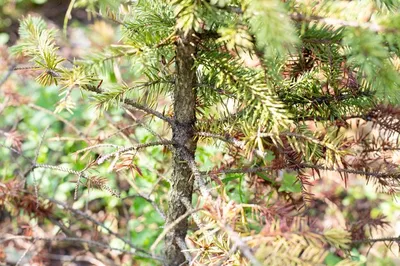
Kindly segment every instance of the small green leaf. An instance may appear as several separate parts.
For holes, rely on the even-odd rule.
[[[283,178],[281,186],[279,189],[279,191],[289,192],[296,193],[301,192],[301,186],[299,182],[297,182],[297,180],[296,176],[292,174],[284,173],[283,176]]]
[[[223,183],[225,184],[233,180],[240,178],[242,175],[240,174],[232,174],[234,175],[230,175],[223,179],[222,180]]]
[[[328,266],[333,266],[340,262],[342,259],[332,253],[329,253],[325,259],[325,264]]]

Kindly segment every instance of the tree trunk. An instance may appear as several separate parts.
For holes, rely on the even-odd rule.
[[[187,211],[180,199],[187,198],[191,203],[192,197],[194,179],[191,171],[184,159],[189,155],[194,159],[196,147],[196,141],[194,138],[194,126],[196,119],[195,113],[196,101],[196,91],[195,87],[196,81],[196,71],[194,67],[194,57],[196,50],[196,40],[193,30],[186,34],[180,33],[176,45],[176,77],[174,93],[174,114],[175,124],[173,127],[173,141],[178,144],[174,145],[173,166],[173,174],[171,180],[171,184],[167,216],[166,222],[166,226],[173,222]],[[184,240],[188,229],[188,221],[185,219],[172,229],[166,236],[165,246],[166,258],[166,265],[171,266],[178,266],[185,262],[185,258],[175,239]]]

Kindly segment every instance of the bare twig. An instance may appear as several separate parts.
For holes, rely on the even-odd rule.
[[[174,125],[174,121],[172,118],[164,116],[163,114],[145,105],[139,103],[131,99],[124,99],[123,102],[125,106],[129,109],[133,107],[144,112],[148,114],[154,115],[160,119],[165,121],[171,125]],[[87,86],[86,89],[90,91],[94,92],[98,94],[103,94],[104,92],[103,90],[97,87],[93,86]]]
[[[0,237],[0,243],[13,240],[16,239],[23,239],[33,241],[59,242],[70,242],[74,243],[78,242],[81,243],[85,243],[89,245],[111,250],[119,251],[120,252],[137,256],[154,259],[157,260],[162,260],[162,258],[148,254],[137,254],[136,251],[130,251],[118,248],[111,247],[110,245],[102,243],[97,241],[89,240],[81,238],[70,237],[58,238],[38,237],[22,236],[18,236],[12,235],[14,236],[4,237]]]
[[[32,165],[34,165],[34,162],[29,158],[22,154],[23,153],[18,150],[11,147],[5,145],[1,143],[0,142],[0,146],[9,150],[17,154],[19,154],[17,155],[25,159],[30,162],[31,162]]]
[[[306,21],[304,22],[318,21],[326,24],[331,26],[342,27],[346,27],[361,28],[369,30],[375,32],[397,32],[398,30],[394,28],[388,28],[375,23],[366,22],[348,21],[339,19],[331,18],[327,18],[313,15],[309,16],[302,14],[298,13],[294,13],[289,16],[295,21],[299,22]],[[221,7],[221,9],[238,14],[243,14],[243,10],[239,7],[231,6]],[[217,6],[213,6],[217,8]]]
[[[244,150],[245,148],[245,142],[238,140],[233,137],[228,135],[228,134],[224,136],[222,135],[217,134],[208,132],[197,132],[196,135],[199,136],[213,138],[218,139],[220,140],[228,143],[231,144],[237,148]],[[266,155],[268,155],[264,152],[257,149],[253,149],[252,152],[258,156],[260,158],[265,158]]]
[[[34,160],[33,160],[36,164],[39,155],[40,149],[43,144],[44,139],[47,132],[50,126],[47,126],[44,130],[40,139],[40,141],[36,149],[35,156]]]
[[[82,171],[78,171],[68,168],[67,168],[60,166],[44,164],[34,164],[34,168],[39,168],[50,169],[55,170],[72,174],[77,175],[83,174],[80,172]]]
[[[342,173],[355,174],[372,177],[381,178],[387,178],[400,177],[400,172],[372,172],[361,170],[343,168],[333,167],[327,167],[322,165],[318,165],[303,163],[295,167],[302,168],[306,168],[322,170],[327,171],[341,172]]]
[[[229,237],[237,246],[243,255],[250,261],[252,265],[259,266],[261,266],[261,264],[255,257],[252,252],[250,247],[243,241],[239,234],[234,231],[231,227],[227,225],[223,225],[221,222],[217,222],[223,230],[227,233]]]
[[[68,255],[52,254],[47,253],[46,256],[46,257],[52,259],[50,260],[67,261],[67,265],[71,265],[74,262],[78,262],[73,264],[80,264],[79,262],[86,262],[90,264],[90,265],[103,266],[107,266],[104,263],[97,259],[93,257],[89,256],[83,256],[78,253],[77,255],[72,256]],[[83,253],[86,253],[85,249],[84,251],[83,249]],[[130,253],[128,252],[124,252],[128,254]],[[112,265],[110,264],[106,264],[108,265]]]
[[[161,135],[156,132],[148,125],[141,120],[137,119],[134,115],[133,113],[126,109],[127,114],[133,119],[135,120],[135,122],[142,126],[148,131],[155,136],[161,140],[165,140]]]
[[[396,32],[397,30],[398,29],[391,28],[387,28],[375,23],[365,22],[363,23],[355,21],[349,21],[333,18],[327,18],[319,16],[308,16],[298,13],[294,13],[289,16],[295,21],[301,22],[303,21],[307,22],[316,21],[321,22],[328,25],[338,27],[345,27],[360,28],[369,30],[375,32]]]
[[[87,220],[104,229],[111,235],[112,235],[119,239],[132,248],[137,251],[150,255],[147,251],[139,247],[138,247],[115,232],[113,231],[102,223],[85,213],[77,209],[75,209],[71,207],[64,203],[52,198],[47,198],[42,196],[43,198],[48,200],[58,205],[59,205],[75,214],[80,216]]]
[[[251,265],[261,266],[261,264],[254,256],[251,250],[251,249],[236,232],[227,225],[225,225],[219,221],[216,221],[220,228],[224,230],[237,246],[245,257],[253,264]],[[185,206],[188,211],[194,212],[195,210],[192,206],[190,202],[185,199],[181,201]],[[193,218],[195,222],[199,228],[203,228],[203,226],[199,218],[195,215],[193,215]]]
[[[352,241],[353,244],[365,243],[369,243],[386,242],[396,242],[400,244],[400,236],[396,237],[394,237],[378,238],[364,239],[356,240]]]
[[[150,203],[163,219],[165,220],[165,214],[154,201],[149,198],[149,196],[144,195],[140,193],[140,194],[131,195],[124,198],[121,200],[125,200],[131,198],[141,198],[145,200]]]
[[[115,127],[117,130],[114,132],[106,136],[101,138],[102,142],[103,141],[112,137],[118,134],[121,134],[124,130],[137,126],[135,125],[128,125],[130,126],[126,126],[121,128]]]
[[[15,265],[15,266],[19,266],[23,259],[26,255],[31,249],[34,245],[36,241],[36,239],[34,239],[30,246],[27,248],[25,250],[18,260],[16,264]]]
[[[181,159],[184,159],[188,165],[199,188],[202,195],[205,199],[208,198],[209,194],[209,192],[203,179],[202,180],[202,176],[198,168],[197,167],[195,160],[191,157],[189,152],[184,146],[183,153],[183,158]]]
[[[164,228],[163,232],[159,235],[152,245],[150,249],[151,252],[155,252],[154,251],[157,246],[169,231],[173,229],[176,226],[183,220],[194,213],[199,211],[202,209],[198,208],[200,209],[195,209],[187,212],[179,217],[174,221]]]
[[[75,152],[74,153],[74,154],[78,154],[84,152],[94,149],[99,148],[103,148],[110,147],[120,149],[121,147],[121,146],[113,144],[105,143],[101,143],[99,144],[93,145],[79,150]]]
[[[133,150],[137,150],[142,149],[147,147],[158,146],[166,146],[173,145],[173,142],[168,140],[164,141],[159,141],[141,144],[139,144],[129,147],[120,149],[117,151],[100,157],[97,161],[98,164],[101,164],[112,157],[118,156],[123,153]]]
[[[267,166],[263,167],[255,167],[235,168],[218,170],[205,171],[201,171],[200,174],[204,176],[207,175],[224,174],[228,174],[247,173],[257,173],[262,172],[269,171],[273,169],[271,166]]]
[[[2,86],[8,79],[11,75],[14,70],[14,69],[16,65],[14,64],[12,64],[9,68],[6,73],[0,81],[0,89]]]
[[[85,134],[77,128],[71,123],[67,120],[59,115],[47,109],[37,105],[31,103],[27,105],[29,107],[36,110],[41,111],[54,117],[58,120],[62,122],[69,127],[74,131],[81,137],[86,138]]]
[[[176,236],[175,241],[181,250],[186,259],[190,266],[192,262],[192,257],[190,255],[187,251],[188,248],[187,247],[185,241],[181,238],[177,237]]]
[[[385,178],[400,177],[400,172],[372,172],[361,170],[347,168],[331,167],[327,167],[322,165],[318,165],[305,163],[302,163],[297,165],[282,167],[282,169],[294,169],[292,170],[301,169],[316,169],[326,171],[331,171],[351,174],[355,174],[379,178]],[[199,173],[202,175],[222,174],[245,173],[254,173],[270,171],[275,169],[271,166],[267,166],[263,167],[258,167],[240,168],[236,168],[213,171],[203,171]]]

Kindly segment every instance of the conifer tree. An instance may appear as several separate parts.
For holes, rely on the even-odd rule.
[[[400,109],[396,107],[399,89],[400,45],[399,2],[389,0],[342,1],[264,0],[141,0],[135,1],[113,0],[71,1],[71,8],[85,8],[91,15],[117,24],[123,35],[120,42],[81,58],[70,60],[60,57],[55,39],[59,32],[49,28],[41,17],[27,16],[21,22],[19,43],[12,48],[14,54],[28,56],[32,67],[40,71],[36,79],[42,85],[56,84],[62,93],[55,112],[74,111],[73,91],[80,90],[101,113],[113,109],[138,110],[150,118],[162,121],[171,131],[169,140],[155,133],[155,141],[116,148],[114,152],[102,154],[82,171],[63,169],[33,162],[32,168],[48,168],[67,171],[91,182],[96,187],[118,195],[117,188],[110,188],[103,177],[90,177],[85,171],[107,163],[116,172],[128,153],[152,146],[164,146],[172,151],[172,174],[168,177],[169,189],[168,203],[157,207],[165,218],[164,253],[153,256],[154,262],[171,265],[240,265],[321,265],[331,249],[346,251],[357,241],[349,228],[315,228],[306,221],[314,198],[311,187],[315,177],[323,179],[330,173],[338,173],[345,183],[353,175],[361,175],[388,193],[396,193],[400,178],[397,165],[384,159],[383,152],[397,149]],[[252,205],[235,201],[233,194],[242,194],[242,179],[255,177],[272,190],[270,196],[252,195]],[[229,161],[221,161],[219,168],[205,170],[196,156],[197,148],[205,143],[222,149]],[[350,139],[345,133],[352,123],[357,127],[367,122],[382,133],[377,138],[370,135]],[[130,83],[119,83],[112,77],[114,64],[131,74]],[[354,265],[347,253],[343,251],[341,265]],[[360,226],[382,225],[382,221],[378,219]],[[172,103],[165,106],[157,105],[161,97]],[[86,148],[85,152],[99,148],[99,143]],[[298,188],[302,197],[293,197]],[[228,182],[236,185],[228,192]],[[137,257],[147,255],[138,250]],[[69,13],[64,26],[67,31]]]

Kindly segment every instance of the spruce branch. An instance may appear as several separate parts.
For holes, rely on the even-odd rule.
[[[131,251],[119,248],[112,247],[108,244],[103,243],[98,241],[91,240],[75,237],[62,237],[64,238],[56,237],[53,238],[49,237],[36,237],[32,236],[14,235],[4,237],[0,237],[0,243],[1,243],[18,239],[22,239],[32,241],[35,243],[36,241],[57,242],[62,242],[83,243],[87,244],[91,246],[97,247],[110,250],[118,251],[125,254],[129,254],[141,257],[148,258],[160,261],[162,261],[161,257],[145,253],[139,254],[135,251]]]
[[[112,137],[117,135],[119,134],[123,134],[123,130],[124,131],[131,128],[138,126],[136,125],[130,125],[120,128],[116,126],[112,125],[112,127],[116,129],[116,131],[105,136],[101,138],[101,142],[102,141],[112,138]],[[114,145],[112,144],[111,144],[109,145]],[[119,146],[117,145],[116,145],[114,146]]]
[[[210,196],[209,191],[203,179],[194,159],[190,156],[190,153],[186,147],[182,147],[182,159],[186,162],[190,169],[199,189],[200,189],[201,195],[206,199]]]
[[[221,228],[228,236],[237,246],[245,257],[254,265],[261,266],[261,264],[255,257],[251,249],[243,240],[237,232],[236,232],[228,225],[223,224],[221,221],[215,220],[219,228]],[[185,206],[188,211],[195,213],[196,209],[193,208],[190,202],[186,199],[182,199],[182,202]],[[194,219],[197,225],[200,229],[204,227],[197,216],[194,216]]]
[[[50,126],[47,126],[43,132],[42,136],[41,136],[39,144],[36,149],[35,153],[35,157],[33,161],[36,165],[39,156],[40,150],[42,146],[45,136]],[[38,190],[38,186],[36,178],[34,171],[34,168],[32,168],[32,176],[34,184],[35,195],[36,199],[37,208],[39,208],[39,203]]]
[[[313,15],[307,15],[296,12],[289,15],[291,19],[297,22],[311,22],[316,21],[321,22],[327,25],[339,27],[344,27],[361,28],[369,30],[375,32],[388,32],[393,33],[399,31],[394,28],[388,28],[381,25],[375,23],[367,22],[348,21],[344,20]],[[234,6],[224,6],[226,7],[212,6],[216,8],[240,15],[244,13],[240,7]]]
[[[200,208],[189,211],[188,211],[173,222],[166,226],[162,232],[153,243],[151,247],[150,246],[150,251],[153,252],[159,243],[164,239],[165,235],[182,221],[194,213],[195,213],[201,210]]]
[[[147,195],[142,194],[144,193],[139,193],[137,194],[128,196],[122,199],[122,201],[127,199],[134,198],[141,198],[145,200],[153,206],[153,207],[161,217],[165,220],[165,214],[155,202],[155,201],[150,199],[151,192]]]
[[[111,147],[113,148],[120,149],[121,147],[121,146],[109,143],[99,143],[79,150],[73,153],[75,154],[84,153],[82,152],[90,151],[94,149],[101,148],[107,148]]]
[[[302,169],[310,168],[311,169],[316,169],[326,171],[338,172],[340,173],[355,174],[370,177],[380,178],[384,179],[387,178],[392,179],[392,178],[400,180],[400,172],[371,172],[367,170],[361,170],[346,168],[332,167],[328,167],[323,165],[319,165],[304,163],[302,163],[293,167],[300,169]]]
[[[43,112],[50,115],[54,117],[58,120],[62,122],[73,130],[77,134],[81,137],[86,138],[85,134],[76,127],[70,122],[58,114],[51,111],[47,109],[32,103],[31,103],[27,106],[35,110]]]
[[[140,120],[135,117],[134,114],[127,109],[126,110],[127,114],[138,124],[142,126],[149,132],[160,140],[164,141],[165,140],[161,135],[156,132],[147,124],[141,118]]]
[[[57,171],[69,173],[69,174],[80,175],[82,174],[81,171],[77,171],[72,169],[60,166],[55,165],[41,164],[34,164],[34,168],[41,168],[55,170]]]
[[[270,171],[275,169],[271,166],[265,166],[263,167],[250,167],[238,168],[224,169],[216,170],[202,171],[199,173],[203,176],[213,175],[224,174],[237,174],[244,173],[242,174],[249,173],[247,174],[256,173]]]
[[[174,125],[175,121],[172,118],[165,116],[161,113],[157,111],[135,101],[131,99],[127,99],[123,101],[123,102],[128,109],[131,109],[131,107],[138,109],[146,113],[151,114],[159,118],[160,119],[165,121],[171,125]]]
[[[102,164],[105,161],[113,157],[119,156],[120,155],[126,152],[134,150],[139,150],[147,147],[158,146],[167,146],[175,144],[173,142],[169,140],[164,140],[166,141],[158,141],[147,143],[134,145],[134,146],[123,148],[120,149],[115,152],[99,157],[97,161],[98,164]]]
[[[184,265],[187,262],[188,262],[190,266],[192,262],[193,261],[191,256],[187,251],[188,249],[186,244],[184,240],[185,239],[179,238],[181,237],[177,237],[176,236],[175,241],[184,255],[186,260],[188,261],[184,262],[180,265]],[[171,230],[173,229],[172,227]]]
[[[281,136],[288,137],[294,137],[296,138],[305,140],[324,147],[333,151],[334,152],[341,152],[335,146],[325,141],[322,141],[314,137],[305,135],[303,134],[292,132],[282,132],[278,134],[272,133],[257,133],[257,137],[283,137]]]
[[[224,135],[225,136],[209,132],[196,132],[195,134],[202,137],[206,137],[218,139],[222,141],[226,142],[233,145],[233,146],[242,150],[245,150],[245,142],[239,140],[233,137],[228,134]],[[253,149],[251,152],[256,154],[259,158],[265,158],[266,154],[265,152],[261,151],[258,149]]]
[[[398,32],[398,29],[385,27],[376,23],[366,22],[349,21],[333,18],[331,18],[313,15],[309,16],[299,13],[294,13],[290,15],[291,19],[298,22],[311,22],[315,21],[323,23],[327,25],[333,26],[336,27],[344,27],[359,28],[366,29],[373,32],[385,32],[394,33]]]
[[[78,209],[76,209],[58,200],[52,198],[48,198],[43,196],[41,196],[42,198],[54,203],[75,214],[80,216],[85,219],[102,228],[106,230],[109,234],[114,236],[119,239],[134,250],[135,253],[137,251],[145,254],[150,255],[147,251],[137,246],[128,240],[124,238],[105,225],[101,222],[98,221],[89,215],[85,213]]]
[[[395,242],[400,244],[400,236],[396,237],[392,237],[376,238],[370,238],[355,240],[352,241],[353,244],[369,243],[386,242]]]
[[[295,170],[302,169],[315,169],[325,171],[329,171],[343,173],[360,175],[370,177],[381,178],[385,179],[386,178],[393,178],[400,179],[400,172],[373,172],[366,170],[362,170],[347,168],[333,167],[329,167],[322,165],[313,164],[305,163],[301,163],[297,165],[287,165],[282,167],[281,169]],[[199,173],[203,176],[208,175],[222,174],[249,173],[256,173],[274,170],[277,170],[276,167],[270,166],[262,166],[260,167],[254,167],[236,168],[216,170],[202,171]]]
[[[122,102],[126,108],[130,109],[133,108],[140,110],[148,114],[154,115],[160,119],[165,121],[172,125],[174,124],[174,120],[172,118],[164,116],[163,114],[145,105],[139,103],[131,99],[122,99]],[[82,88],[95,93],[99,95],[103,95],[104,96],[107,92],[98,87],[92,86],[86,86]]]
[[[31,244],[28,248],[26,248],[22,255],[20,257],[15,265],[15,266],[19,266],[22,260],[31,249],[34,246],[37,239],[33,239],[32,243]]]
[[[7,81],[15,69],[16,64],[12,64],[8,69],[7,71],[4,75],[0,80],[0,89],[6,81]]]

